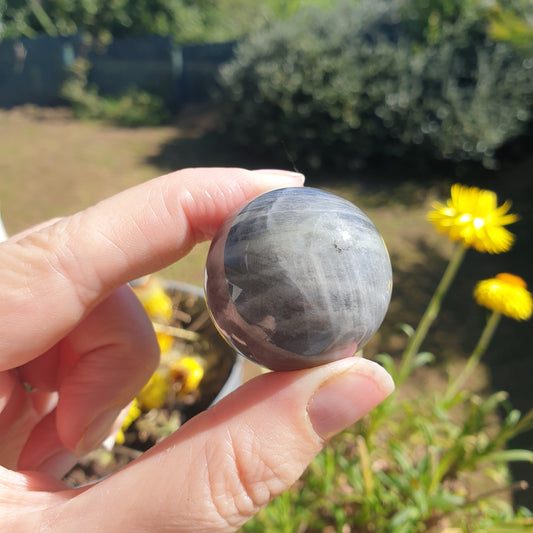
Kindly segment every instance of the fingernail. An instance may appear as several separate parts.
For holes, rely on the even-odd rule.
[[[258,174],[267,175],[274,179],[290,180],[296,184],[301,185],[305,182],[305,176],[299,172],[295,172],[279,169],[259,169],[252,171]]]
[[[330,378],[315,392],[308,405],[308,412],[310,420],[316,433],[323,439],[328,439],[358,421],[386,398],[394,389],[394,382],[388,373],[379,365],[370,361],[354,358],[348,368],[339,374]]]
[[[111,409],[113,410],[106,411],[97,416],[88,426],[76,447],[76,454],[81,455],[85,454],[99,446],[105,439],[111,430],[113,423],[122,411],[118,409]]]
[[[56,452],[42,461],[34,470],[56,477],[62,477],[71,470],[78,460],[77,456],[69,450],[64,449]]]

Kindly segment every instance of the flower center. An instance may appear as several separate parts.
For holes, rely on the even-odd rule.
[[[477,217],[475,219],[474,217],[473,224],[477,231],[478,230],[485,225],[485,221],[483,218]]]
[[[471,214],[467,213],[466,213],[462,215],[458,218],[459,223],[467,223],[471,221],[472,219],[472,218]]]
[[[500,273],[495,276],[495,278],[508,284],[516,287],[520,287],[526,289],[527,285],[525,281],[520,277],[513,274],[507,273]]]

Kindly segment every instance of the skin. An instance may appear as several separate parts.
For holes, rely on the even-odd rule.
[[[119,413],[134,397],[157,366],[159,354],[151,324],[126,283],[131,280],[167,266],[183,257],[198,242],[212,237],[227,215],[242,203],[272,188],[303,185],[303,176],[281,171],[249,171],[241,169],[188,169],[166,175],[123,192],[70,217],[51,221],[14,236],[0,245],[0,316],[0,521],[3,531],[125,531],[234,532],[273,498],[292,485],[330,437],[356,421],[383,400],[394,389],[389,375],[377,364],[358,358],[349,358],[310,370],[264,374],[249,382],[205,412],[185,424],[178,431],[125,468],[92,486],[71,490],[59,480],[80,456],[97,447],[109,433]]]

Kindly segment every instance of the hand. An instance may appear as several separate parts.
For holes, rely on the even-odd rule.
[[[391,393],[394,384],[381,366],[361,358],[350,358],[310,370],[260,375],[194,419],[122,470],[92,486],[70,490],[59,480],[80,456],[99,445],[107,435],[120,410],[130,402],[158,365],[158,346],[148,318],[126,284],[131,280],[162,268],[184,256],[196,242],[211,238],[226,216],[240,204],[270,189],[303,184],[302,176],[276,171],[249,171],[238,169],[191,169],[170,174],[126,191],[75,215],[50,222],[16,236],[0,245],[0,317],[0,517],[4,531],[119,531],[233,532],[269,501],[294,483],[328,438],[359,419]]]

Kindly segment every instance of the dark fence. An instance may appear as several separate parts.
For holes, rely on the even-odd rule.
[[[116,95],[133,86],[162,96],[170,109],[177,109],[186,103],[207,101],[214,86],[219,66],[233,57],[234,43],[213,44],[181,47],[174,45],[170,39],[156,36],[134,39],[117,39],[104,49],[86,48],[78,37],[58,38],[43,36],[39,38],[0,42],[0,107],[9,107],[29,103],[46,106],[61,104],[60,89],[66,77],[66,69],[78,56],[87,57],[92,65],[89,75],[89,83],[96,85],[102,95]]]

